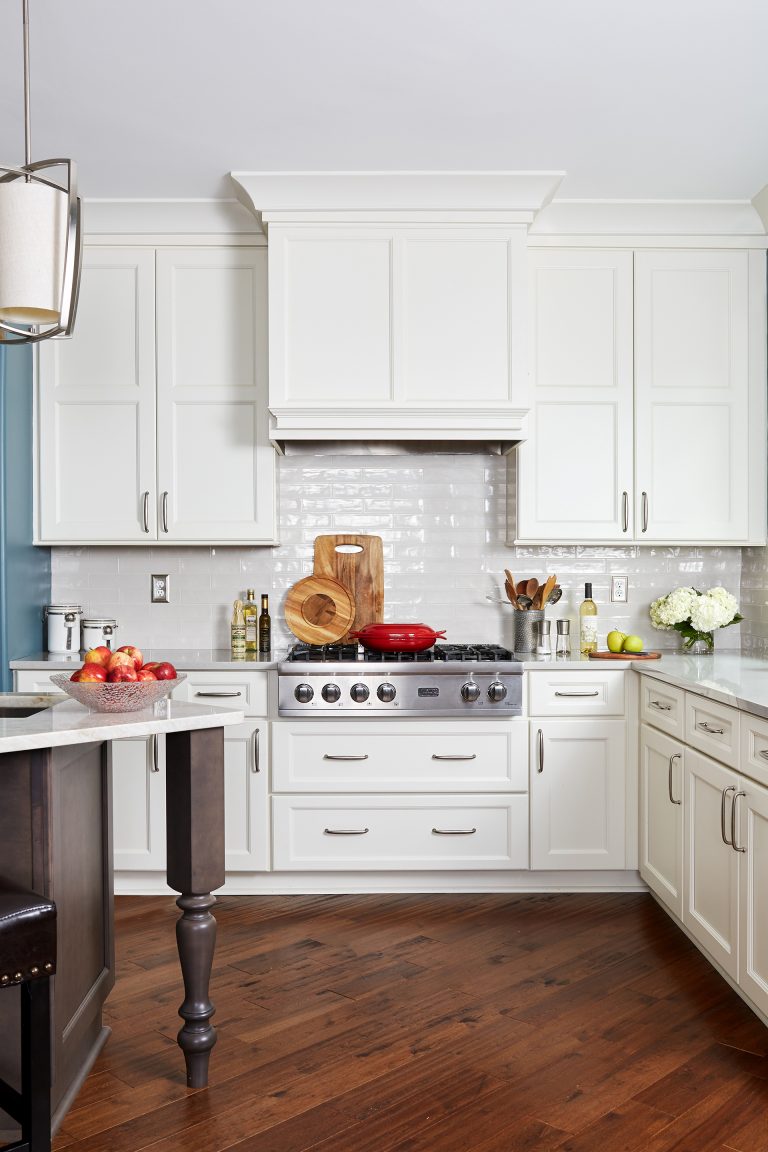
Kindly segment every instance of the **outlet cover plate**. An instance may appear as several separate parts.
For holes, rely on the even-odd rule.
[[[169,574],[151,574],[151,603],[170,603]]]
[[[628,576],[623,576],[613,575],[611,578],[611,591],[610,596],[611,602],[618,603],[626,603],[628,599]]]

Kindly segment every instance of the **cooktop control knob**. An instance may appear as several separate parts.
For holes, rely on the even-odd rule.
[[[365,702],[369,696],[369,689],[367,685],[361,682],[354,683],[350,690],[351,699],[355,702],[360,703]]]
[[[471,680],[464,683],[460,690],[461,698],[466,702],[474,702],[480,697],[480,688],[478,684]]]
[[[308,703],[314,698],[314,691],[311,685],[307,683],[300,683],[295,689],[294,694],[297,701],[301,703]]]
[[[499,702],[504,700],[507,695],[507,690],[505,685],[499,680],[495,680],[488,686],[488,698],[493,702]]]
[[[396,695],[396,688],[392,683],[386,682],[379,685],[377,689],[377,697],[383,702],[390,702],[394,700]]]
[[[321,694],[324,700],[329,703],[336,703],[340,698],[341,694],[341,690],[338,684],[331,682],[324,685],[321,691]]]

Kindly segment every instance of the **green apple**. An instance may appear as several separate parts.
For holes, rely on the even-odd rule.
[[[607,636],[607,644],[608,650],[612,653],[620,653],[627,635],[619,630],[611,630]]]
[[[629,653],[638,653],[643,651],[643,642],[642,638],[636,635],[627,635],[623,642],[622,651]]]

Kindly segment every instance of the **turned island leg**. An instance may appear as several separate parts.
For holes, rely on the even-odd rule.
[[[181,893],[177,901],[182,914],[177,923],[176,935],[185,993],[179,1013],[185,1022],[178,1034],[178,1043],[184,1053],[188,1087],[198,1088],[207,1086],[209,1057],[217,1035],[211,1021],[215,1009],[210,999],[209,988],[216,938],[216,922],[210,910],[215,903],[212,891],[224,884],[224,735],[222,727],[166,734],[167,784],[167,880],[170,887]]]

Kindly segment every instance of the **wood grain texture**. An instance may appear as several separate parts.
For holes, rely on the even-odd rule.
[[[382,621],[384,608],[384,588],[383,547],[381,538],[374,535],[337,534],[316,536],[314,550],[314,574],[320,576],[332,577],[349,589],[354,605],[354,618],[347,631],[357,631],[369,624]],[[360,548],[360,552],[336,552],[337,546],[351,546]]]
[[[187,1091],[169,1023],[168,1002],[177,996],[177,968],[169,933],[176,916],[173,898],[119,897],[116,902],[118,980],[106,1008],[114,1033],[56,1139],[54,1149],[80,1152],[428,1152],[768,1152],[768,1032],[650,897],[638,894],[383,895],[219,897],[219,938],[212,987],[219,1038],[208,1090]]]
[[[329,644],[340,640],[349,630],[355,617],[355,610],[352,594],[344,584],[330,576],[319,576],[315,574],[298,582],[288,590],[284,607],[285,619],[289,628],[298,639],[308,644]]]

